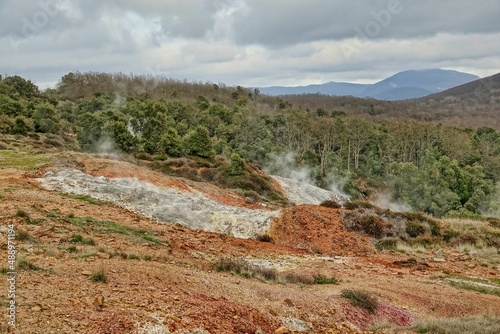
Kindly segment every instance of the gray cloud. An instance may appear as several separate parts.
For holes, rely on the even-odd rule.
[[[483,0],[479,2],[460,0],[372,0],[356,1],[328,0],[167,0],[106,0],[1,0],[0,6],[0,73],[5,74],[20,74],[40,83],[55,82],[68,71],[97,71],[162,74],[173,78],[258,86],[275,85],[298,85],[331,81],[376,81],[401,70],[439,67],[467,71],[484,77],[500,71],[500,26],[498,19],[500,0]]]

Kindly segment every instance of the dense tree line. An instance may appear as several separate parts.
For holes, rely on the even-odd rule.
[[[326,187],[340,180],[344,180],[344,190],[356,198],[369,198],[379,192],[389,193],[395,201],[407,203],[413,208],[438,216],[474,216],[483,213],[500,215],[500,133],[489,127],[471,128],[454,127],[411,120],[369,120],[362,118],[355,112],[341,111],[326,104],[313,111],[307,108],[296,107],[288,101],[261,95],[257,90],[206,83],[189,83],[155,77],[94,73],[70,73],[62,78],[57,88],[41,92],[33,83],[18,76],[0,78],[0,132],[24,135],[33,132],[60,134],[69,133],[76,134],[81,150],[96,151],[111,143],[116,150],[131,154],[146,154],[157,159],[188,157],[207,159],[222,157],[227,161],[229,175],[242,175],[247,161],[267,165],[270,157],[293,152],[293,168],[307,168],[316,184]],[[366,108],[373,113],[379,113],[367,99]]]

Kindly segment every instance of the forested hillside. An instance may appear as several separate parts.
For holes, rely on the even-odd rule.
[[[472,217],[483,214],[500,216],[500,132],[488,127],[463,128],[419,121],[404,116],[405,104],[346,98],[322,100],[320,95],[316,101],[317,109],[306,106],[297,99],[282,99],[263,95],[257,90],[206,83],[191,83],[156,77],[97,73],[69,73],[62,78],[56,88],[41,92],[33,83],[18,76],[5,77],[0,80],[0,133],[36,137],[41,133],[49,134],[52,145],[93,152],[121,152],[132,155],[162,171],[241,190],[246,195],[253,195],[260,200],[280,200],[260,176],[258,165],[277,173],[300,171],[302,176],[323,187],[339,186],[354,198],[370,199],[382,194],[394,201],[437,216]],[[419,109],[415,103],[411,108]]]

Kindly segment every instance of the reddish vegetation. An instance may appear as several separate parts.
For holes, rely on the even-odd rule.
[[[327,255],[366,255],[374,252],[374,248],[366,237],[348,231],[342,222],[342,218],[337,210],[314,205],[300,205],[282,210],[281,216],[273,225],[270,234],[276,244],[296,248],[303,249]]]

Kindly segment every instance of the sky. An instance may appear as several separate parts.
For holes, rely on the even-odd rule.
[[[194,0],[0,0],[0,75],[21,75],[43,88],[54,87],[63,75],[73,71],[117,72],[158,75],[181,80],[220,83],[250,87],[280,86],[294,86],[333,81],[341,82],[372,83],[404,70],[438,68],[458,70],[484,77],[500,72],[500,0]]]

